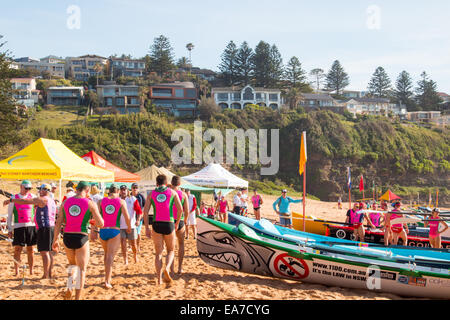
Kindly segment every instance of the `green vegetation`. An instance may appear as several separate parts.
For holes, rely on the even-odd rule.
[[[335,200],[346,197],[346,167],[351,166],[355,197],[362,197],[358,190],[359,174],[365,174],[366,194],[371,197],[373,184],[385,191],[389,188],[403,196],[413,197],[416,187],[422,195],[441,186],[441,199],[449,198],[448,182],[450,175],[450,138],[449,129],[430,129],[392,122],[382,117],[367,117],[350,120],[341,115],[323,111],[305,113],[300,110],[284,110],[280,112],[260,107],[249,107],[242,110],[226,110],[204,120],[203,129],[214,128],[225,133],[225,129],[280,129],[280,169],[278,175],[271,177],[259,177],[260,165],[234,166],[236,170],[251,181],[250,186],[269,194],[277,194],[285,187],[292,193],[301,191],[301,180],[298,174],[299,150],[301,131],[307,131],[308,154],[309,158],[307,169],[308,192],[323,200]],[[76,111],[62,108],[58,110],[42,110],[31,123],[23,141],[30,141],[42,137],[61,140],[76,153],[80,155],[92,150],[114,163],[132,172],[139,171],[139,137],[142,142],[141,158],[143,167],[153,164],[160,166],[171,166],[171,151],[176,143],[171,141],[172,132],[179,127],[193,132],[193,121],[176,119],[162,114],[119,115],[90,117],[86,124],[82,125],[85,115],[80,115],[78,121]],[[198,167],[172,167],[173,171],[184,175],[199,169]],[[54,119],[44,118],[53,112]]]

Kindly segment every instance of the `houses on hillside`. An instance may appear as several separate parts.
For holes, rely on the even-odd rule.
[[[149,97],[155,105],[165,112],[177,116],[195,116],[197,113],[197,107],[199,102],[198,91],[192,82],[177,82],[173,83],[166,83],[150,86],[149,91]]]
[[[114,82],[107,82],[103,85],[97,86],[97,94],[100,101],[101,107],[112,108],[116,110],[121,114],[132,113],[140,113],[140,106],[139,87],[136,85],[118,85]]]
[[[13,98],[15,99],[17,105],[22,106],[28,107],[32,107],[38,103],[40,91],[36,89],[36,80],[32,78],[14,78],[10,80],[10,81],[14,90]]]
[[[53,105],[64,106],[78,106],[82,103],[84,96],[84,87],[50,87],[47,91],[47,104]]]
[[[107,64],[108,58],[103,57],[95,55],[86,55],[78,57],[70,57],[66,58],[65,67],[66,73],[68,77],[80,81],[88,81],[90,77],[99,75],[103,75],[104,66]]]

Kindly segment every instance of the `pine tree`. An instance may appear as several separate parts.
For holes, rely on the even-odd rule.
[[[389,77],[383,67],[378,67],[372,77],[371,81],[369,82],[368,89],[370,93],[371,94],[376,97],[388,97],[390,88],[391,88],[391,81]]]
[[[13,96],[14,92],[11,82],[11,79],[13,75],[13,69],[10,68],[10,59],[8,51],[0,51],[0,127],[0,148],[6,145],[7,143],[16,144],[18,139],[18,131],[24,123],[24,120],[18,116]],[[7,43],[3,42],[0,42],[0,50]],[[0,35],[0,41],[4,37]]]
[[[437,83],[430,79],[428,79],[428,76],[425,71],[421,74],[422,80],[418,82],[418,86],[416,90],[417,96],[417,101],[419,109],[427,111],[433,111],[440,110],[440,104],[442,103],[442,99],[440,97],[437,92]]]
[[[252,61],[254,53],[253,54],[253,49],[249,47],[247,42],[245,40],[241,45],[237,54],[236,59],[236,64],[237,76],[240,82],[245,85],[249,84],[253,73]]]
[[[261,87],[265,87],[269,85],[271,81],[272,68],[271,67],[271,46],[267,43],[261,40],[257,46],[256,46],[254,55],[252,61],[255,85]]]
[[[311,76],[314,78],[314,82],[316,85],[316,91],[318,91],[320,90],[320,86],[323,81],[324,78],[326,77],[324,73],[324,70],[319,68],[314,68],[316,69],[311,70],[310,75]]]
[[[302,68],[302,66],[298,58],[294,56],[289,61],[285,69],[285,79],[289,84],[289,86],[293,87],[297,87],[304,83],[306,79],[305,72]]]
[[[399,75],[396,81],[396,87],[395,85],[394,95],[396,99],[397,102],[401,104],[406,106],[408,110],[413,103],[412,99],[411,98],[413,95],[413,83],[411,77],[409,73],[405,71],[402,71]]]
[[[174,66],[174,58],[173,49],[168,38],[162,35],[154,39],[154,42],[150,49],[151,66],[150,70],[155,72],[159,75],[162,76],[166,73],[172,70]]]
[[[270,67],[270,77],[268,85],[272,87],[278,87],[279,83],[283,76],[284,72],[284,67],[282,58],[280,53],[276,45],[272,45],[270,52],[269,69]]]
[[[349,79],[348,75],[343,68],[338,60],[336,60],[333,64],[328,74],[327,75],[326,80],[327,88],[330,90],[336,91],[336,94],[339,95],[343,89],[349,85]]]
[[[237,61],[238,50],[236,44],[232,41],[230,41],[221,56],[222,61],[219,67],[222,75],[227,81],[228,85],[232,86],[236,82],[238,78]]]

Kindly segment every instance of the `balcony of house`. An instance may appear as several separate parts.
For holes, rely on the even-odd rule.
[[[151,98],[165,98],[172,97],[174,96],[173,91],[171,88],[152,88],[150,94],[151,94]]]
[[[79,98],[80,96],[80,92],[78,91],[69,91],[63,90],[65,91],[53,91],[49,92],[49,94],[51,97],[60,98]]]
[[[75,106],[80,105],[80,98],[74,97],[53,97],[49,96],[48,99],[47,103],[50,104],[54,105],[67,106]]]

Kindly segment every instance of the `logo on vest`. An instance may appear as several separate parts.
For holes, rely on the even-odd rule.
[[[76,217],[80,215],[81,213],[81,208],[77,205],[72,205],[69,209],[69,211],[68,209],[70,215],[74,217]]]
[[[157,202],[162,203],[166,201],[167,200],[167,196],[164,194],[159,194],[156,198]]]
[[[114,214],[115,212],[115,207],[113,205],[109,205],[105,207],[105,212],[110,215]]]

